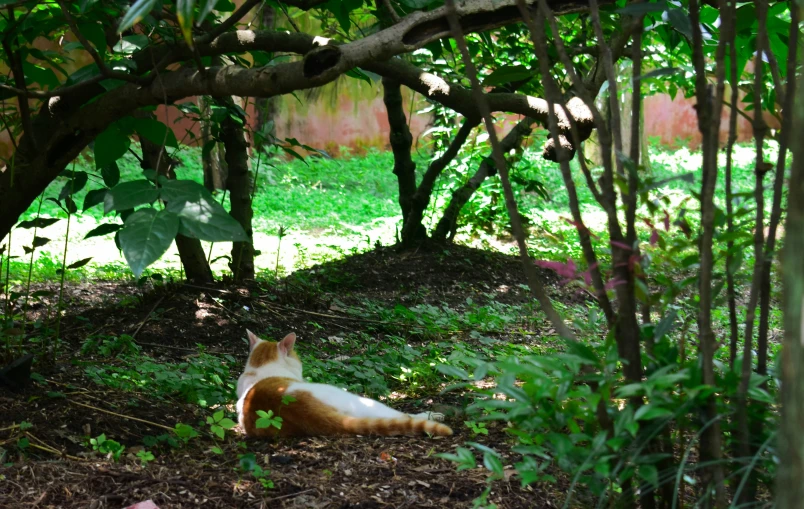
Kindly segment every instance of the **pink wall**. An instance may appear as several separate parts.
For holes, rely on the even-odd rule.
[[[668,95],[663,94],[646,97],[644,101],[644,126],[647,137],[659,137],[661,144],[671,147],[676,147],[680,145],[696,148],[701,144],[701,136],[698,126],[698,122],[694,106],[696,102],[695,98],[685,99],[680,93],[674,100]],[[750,121],[742,116],[738,115],[737,122],[738,141],[749,141],[753,135],[753,131]],[[730,108],[726,106],[722,109],[720,129],[720,138],[722,142],[727,142],[728,135]],[[776,129],[780,128],[778,119],[767,113],[763,116],[769,127]],[[745,94],[740,93],[740,98]]]

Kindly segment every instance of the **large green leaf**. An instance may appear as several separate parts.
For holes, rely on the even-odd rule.
[[[159,196],[159,191],[148,180],[136,180],[119,184],[110,190],[107,194],[104,200],[104,212],[107,213],[111,211],[122,211],[127,209],[131,209],[137,206],[154,202]]]
[[[212,196],[204,187],[194,181],[184,180],[172,180],[164,183],[161,192],[161,197],[166,203],[166,210],[176,213],[180,217],[182,234],[202,240],[212,242],[228,242],[249,241],[242,227]]]
[[[138,279],[145,268],[160,258],[169,248],[179,229],[179,220],[176,214],[166,210],[158,211],[152,208],[145,208],[134,213],[128,218],[119,236],[120,244],[128,265]]]
[[[134,130],[141,136],[145,138],[149,141],[159,146],[178,147],[178,142],[173,131],[169,129],[164,123],[152,118],[137,118],[134,123]]]
[[[113,125],[97,136],[94,142],[94,152],[96,167],[103,168],[114,162],[125,154],[130,145],[130,140],[128,136],[121,131],[118,127]]]

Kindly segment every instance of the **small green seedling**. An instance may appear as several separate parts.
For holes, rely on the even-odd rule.
[[[273,411],[269,410],[266,412],[262,410],[257,411],[258,418],[255,424],[257,429],[261,429],[268,428],[272,426],[280,430],[282,423],[282,418],[273,414]]]
[[[232,429],[236,424],[234,421],[224,416],[224,410],[219,410],[212,415],[207,417],[206,421],[214,435],[221,439],[224,438],[226,430]]]
[[[116,441],[106,438],[105,434],[102,434],[97,437],[90,439],[90,442],[92,449],[110,458],[117,462],[125,449],[125,446]]]

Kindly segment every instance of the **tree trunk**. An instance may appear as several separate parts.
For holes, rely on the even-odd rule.
[[[175,239],[177,247],[187,280],[197,283],[209,283],[213,281],[213,275],[201,244],[200,240],[179,234]],[[176,162],[170,159],[164,147],[151,142],[143,137],[140,137],[143,159],[142,165],[144,169],[153,169],[159,174],[171,179],[177,178],[173,169]]]
[[[801,254],[804,250],[804,143],[793,143],[791,147],[794,157],[790,178],[784,248],[782,254],[784,329],[784,339],[780,362],[781,380],[781,426],[779,440],[780,461],[777,482],[776,504],[779,509],[795,509],[800,507],[804,496],[804,434],[800,431],[804,418],[804,258]],[[801,85],[801,75],[796,76],[795,82],[789,74],[788,79],[787,94],[796,96],[794,127],[792,133],[804,133],[804,89]]]
[[[228,169],[227,188],[230,194],[231,209],[229,214],[240,223],[249,239],[247,242],[233,242],[232,255],[230,266],[235,282],[247,279],[253,279],[255,275],[252,220],[253,216],[252,201],[253,180],[249,168],[248,145],[242,125],[232,118],[233,111],[230,111],[226,118],[221,124],[221,136],[225,149],[225,158]]]
[[[265,132],[269,123],[275,120],[277,113],[277,98],[255,98],[255,105],[256,119],[254,129],[255,136],[253,138],[253,150],[259,152],[268,140],[261,134]],[[275,29],[276,17],[276,13],[274,8],[264,3],[261,21],[261,30]]]
[[[400,83],[394,80],[383,77],[384,101],[390,126],[390,142],[394,158],[394,167],[393,172],[397,177],[398,181],[399,199],[403,220],[403,224],[409,216],[412,208],[412,203],[416,188],[415,164],[411,158],[412,136],[409,129],[407,118],[404,111]],[[417,238],[423,238],[426,234],[423,227],[414,233]]]
[[[411,200],[411,209],[404,222],[402,233],[402,243],[409,247],[421,238],[421,232],[425,230],[422,222],[425,210],[429,204],[435,182],[446,167],[455,157],[473,129],[480,123],[475,120],[466,119],[448,148],[442,156],[431,162]]]
[[[485,179],[496,174],[496,167],[490,154],[481,163],[478,169],[466,183],[453,192],[451,200],[432,234],[433,239],[439,241],[445,241],[454,235],[458,218],[463,207],[469,200],[473,194],[481,185]],[[531,127],[535,120],[530,118],[524,118],[501,140],[501,149],[506,153],[520,146],[522,142],[532,131]]]
[[[210,121],[212,99],[207,96],[202,96],[198,98],[198,103],[202,119],[200,125],[200,136],[202,144],[202,159],[204,178],[204,186],[212,193],[218,190],[222,190],[226,188],[227,171],[225,162],[222,155],[221,145],[214,138],[212,132],[214,123]]]

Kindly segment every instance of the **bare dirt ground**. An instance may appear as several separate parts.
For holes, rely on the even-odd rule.
[[[169,433],[178,421],[200,427],[210,411],[177,399],[155,398],[146,392],[116,390],[93,382],[85,373],[77,351],[89,334],[134,335],[143,353],[163,361],[179,362],[197,354],[199,344],[215,355],[230,355],[236,360],[235,377],[246,358],[245,329],[282,334],[294,329],[302,341],[313,342],[331,335],[365,328],[366,324],[339,311],[339,305],[354,305],[369,299],[389,304],[418,302],[453,303],[494,294],[501,303],[525,302],[522,269],[517,258],[452,246],[448,251],[399,253],[389,247],[310,269],[273,285],[256,282],[245,286],[220,285],[206,288],[169,283],[147,287],[107,282],[89,282],[68,286],[68,314],[62,322],[64,343],[52,365],[35,364],[40,380],[17,394],[0,389],[0,455],[6,454],[0,469],[0,508],[121,508],[150,498],[161,508],[212,507],[306,507],[325,508],[370,507],[469,507],[486,486],[484,469],[457,472],[454,464],[436,457],[433,453],[448,452],[472,438],[459,415],[446,418],[457,434],[449,438],[373,437],[325,438],[247,442],[247,447],[269,471],[274,487],[266,490],[254,477],[238,471],[238,454],[243,452],[235,440],[216,442],[200,437],[179,448],[160,448],[154,461],[143,468],[135,456],[145,437]],[[490,501],[502,508],[554,507],[569,482],[522,487],[516,477],[494,483]],[[87,439],[102,433],[128,447],[125,454],[116,463],[87,447]],[[404,410],[431,403],[459,407],[465,403],[458,396],[433,394],[425,402],[403,398],[390,404]],[[491,424],[483,444],[503,450],[510,439],[499,425]],[[552,295],[567,303],[583,298],[558,288],[553,273],[544,273]],[[16,446],[21,438],[30,442],[23,455]],[[506,458],[506,473],[512,472],[513,457]],[[39,304],[32,311],[44,314],[47,304]],[[223,455],[209,451],[215,444],[223,448]],[[527,341],[540,341],[538,328]],[[381,337],[381,327],[374,326],[371,333]]]

